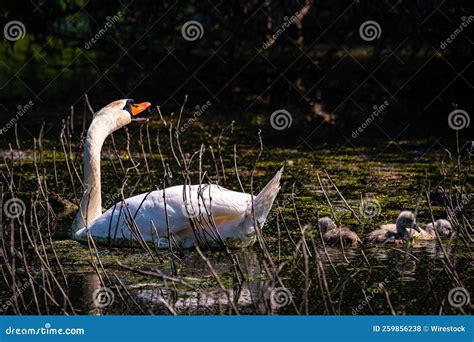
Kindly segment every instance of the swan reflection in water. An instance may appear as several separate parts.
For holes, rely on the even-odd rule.
[[[269,292],[271,288],[271,281],[264,275],[256,250],[248,248],[237,251],[235,255],[239,263],[245,279],[240,286],[233,281],[233,287],[229,286],[225,279],[232,279],[233,266],[226,255],[222,253],[209,253],[207,256],[214,270],[225,284],[225,290],[220,287],[206,264],[196,252],[187,252],[182,259],[182,270],[179,278],[193,286],[184,286],[183,284],[167,282],[160,280],[128,285],[127,290],[137,303],[162,313],[185,314],[214,313],[232,313],[232,306],[236,307],[240,313],[267,313],[269,308]],[[119,305],[118,301],[107,303],[107,295],[96,273],[83,274],[82,291],[87,314],[92,315],[110,314],[113,310],[112,305]],[[120,298],[114,287],[115,298]],[[98,298],[98,292],[105,297]],[[137,307],[137,314],[140,313]]]
[[[188,314],[217,312],[231,312],[233,304],[241,312],[245,312],[245,308],[249,308],[249,312],[260,313],[265,313],[265,301],[267,290],[269,286],[269,281],[265,280],[257,253],[251,248],[236,251],[236,256],[246,280],[240,286],[234,282],[234,287],[223,289],[217,284],[214,277],[205,263],[196,253],[187,254],[183,261],[183,267],[186,271],[185,279],[189,281],[196,279],[204,280],[196,284],[194,288],[177,289],[171,286],[167,287],[147,284],[143,286],[135,285],[133,290],[139,300],[148,304],[161,305],[171,305],[177,314]],[[232,277],[233,265],[225,255],[221,253],[217,255],[211,253],[207,256],[215,271],[223,282],[223,276]]]

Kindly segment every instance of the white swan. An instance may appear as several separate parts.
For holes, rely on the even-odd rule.
[[[253,244],[256,238],[254,224],[255,220],[262,228],[280,188],[281,169],[257,196],[253,198],[250,194],[232,191],[213,184],[207,184],[174,186],[166,189],[153,191],[132,197],[117,203],[103,214],[101,204],[100,156],[103,143],[109,134],[131,122],[133,116],[147,109],[151,103],[134,104],[133,100],[125,99],[112,102],[95,114],[87,133],[84,149],[84,194],[80,204],[80,208],[73,223],[73,240],[86,241],[89,234],[97,242],[117,245],[135,243],[149,242],[160,248],[167,248],[171,245],[177,245],[184,248],[189,248],[198,244],[222,245],[223,240],[235,247],[243,247]]]

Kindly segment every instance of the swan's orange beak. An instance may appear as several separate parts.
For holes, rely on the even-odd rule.
[[[133,116],[137,115],[142,112],[149,108],[151,105],[151,103],[147,102],[143,102],[138,104],[133,104],[131,107],[131,112]]]

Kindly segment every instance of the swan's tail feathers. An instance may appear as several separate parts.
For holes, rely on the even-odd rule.
[[[260,227],[264,227],[263,226],[266,220],[267,216],[271,209],[274,201],[280,189],[280,181],[284,168],[282,167],[275,175],[270,182],[268,182],[261,192],[254,198],[254,205],[255,217]]]

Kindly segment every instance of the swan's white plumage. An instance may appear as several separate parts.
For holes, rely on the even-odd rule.
[[[164,204],[163,189],[131,197],[109,209],[87,227],[80,229],[76,234],[76,239],[84,241],[87,237],[87,229],[94,238],[137,240],[138,236],[133,234],[135,224],[139,229],[144,240],[158,242],[160,238],[168,238],[168,226],[170,232],[175,235],[175,239],[183,239],[182,233],[190,233],[191,225],[190,218],[196,220],[205,222],[204,226],[212,231],[210,220],[211,214],[223,238],[231,237],[224,228],[231,224],[237,227],[244,219],[250,208],[251,195],[229,190],[216,185],[193,185],[191,186],[176,186],[165,189],[166,209]],[[184,193],[186,193],[187,201],[183,201]],[[183,203],[187,203],[186,208]]]
[[[85,241],[88,233],[98,242],[119,243],[143,240],[150,242],[161,248],[166,248],[175,243],[182,247],[187,248],[197,245],[196,228],[210,245],[216,245],[220,241],[234,241],[235,245],[240,247],[252,244],[255,240],[254,221],[252,215],[252,198],[250,194],[237,192],[226,189],[217,185],[205,185],[176,186],[134,196],[119,202],[100,216],[89,225],[77,231],[74,238],[80,241]],[[255,219],[263,225],[279,189],[279,183],[282,171],[281,169],[254,200]],[[171,242],[167,237],[172,236]]]
[[[177,186],[138,195],[119,202],[102,214],[101,206],[100,153],[105,139],[114,131],[131,122],[131,114],[127,109],[131,104],[130,100],[119,100],[110,104],[95,114],[86,136],[86,142],[84,146],[84,192],[79,211],[73,223],[73,238],[80,241],[86,241],[90,236],[96,242],[111,244],[150,242],[159,247],[166,248],[175,243],[182,247],[187,248],[203,243],[215,245],[225,241],[237,247],[248,246],[255,241],[255,223],[263,226],[280,188],[280,180],[283,170],[278,171],[273,178],[253,200],[250,194],[232,191],[213,184]],[[150,103],[143,103],[136,106],[147,107]]]

